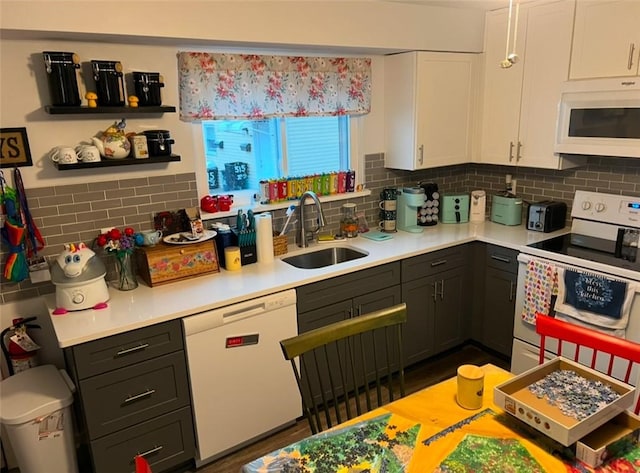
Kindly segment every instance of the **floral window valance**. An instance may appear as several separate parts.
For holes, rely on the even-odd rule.
[[[221,119],[316,116],[324,116],[366,114],[370,111],[371,93],[371,58],[312,57],[232,54],[196,52],[179,52],[178,57],[180,105],[180,118],[185,121]]]

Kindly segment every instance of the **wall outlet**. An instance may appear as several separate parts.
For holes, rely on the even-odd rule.
[[[516,179],[512,179],[509,185],[508,186],[511,193],[515,195],[516,193]]]

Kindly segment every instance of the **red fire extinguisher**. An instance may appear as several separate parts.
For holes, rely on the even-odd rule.
[[[12,375],[38,365],[37,356],[37,350],[40,348],[27,333],[27,328],[41,328],[39,325],[31,323],[38,317],[30,317],[26,318],[17,318],[12,320],[12,325],[4,330],[0,333],[1,347],[7,361],[8,373]],[[8,345],[6,342],[8,338]]]

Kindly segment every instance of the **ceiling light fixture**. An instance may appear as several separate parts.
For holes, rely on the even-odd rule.
[[[509,5],[508,20],[505,53],[505,58],[500,63],[500,67],[504,69],[510,68],[513,64],[518,63],[519,57],[516,53],[516,48],[519,12],[519,0],[516,0],[515,13],[515,20],[513,28],[514,31],[513,36],[513,45],[510,53],[509,51],[512,23],[513,0],[509,0]]]

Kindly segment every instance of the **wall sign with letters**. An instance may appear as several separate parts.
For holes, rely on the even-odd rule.
[[[1,153],[0,168],[9,168],[25,166],[32,166],[32,160],[28,141],[26,128],[23,127],[19,128],[0,128],[0,149]]]

